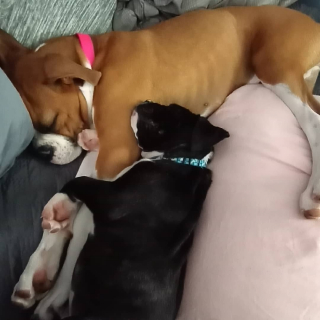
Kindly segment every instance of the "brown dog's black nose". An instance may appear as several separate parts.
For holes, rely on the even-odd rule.
[[[34,149],[37,155],[44,159],[49,161],[52,160],[54,153],[54,147],[49,145],[42,145]]]

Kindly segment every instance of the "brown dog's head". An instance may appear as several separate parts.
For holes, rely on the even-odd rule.
[[[72,143],[76,143],[78,133],[83,129],[89,127],[87,103],[79,88],[85,81],[95,86],[101,77],[101,73],[84,67],[85,59],[76,37],[64,37],[50,40],[43,45],[37,50],[33,51],[26,48],[21,45],[12,37],[0,30],[0,66],[6,73],[20,94],[31,117],[34,126],[37,131],[43,134],[49,133],[64,136]]]

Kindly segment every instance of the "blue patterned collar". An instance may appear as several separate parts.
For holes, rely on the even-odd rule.
[[[161,159],[169,160],[181,164],[189,165],[202,168],[206,168],[211,158],[212,158],[213,152],[210,152],[209,154],[202,159],[188,158],[178,157],[180,158],[164,158],[164,157]]]
[[[181,164],[189,165],[202,168],[206,168],[211,159],[213,155],[213,152],[211,152],[201,159],[191,158],[178,157],[174,158],[167,158],[163,156],[163,153],[155,151],[149,152],[143,152],[142,150],[141,154],[142,158],[152,160],[150,161],[161,160],[168,160]]]

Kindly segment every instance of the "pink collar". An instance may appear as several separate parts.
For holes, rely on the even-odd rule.
[[[95,58],[94,48],[92,40],[90,36],[86,34],[76,33],[78,34],[76,34],[80,43],[80,45],[86,57],[90,64],[90,66],[92,66]]]

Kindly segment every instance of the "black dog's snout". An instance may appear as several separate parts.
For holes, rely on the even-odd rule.
[[[55,150],[53,146],[47,145],[43,145],[36,148],[35,151],[40,157],[46,160],[51,160],[53,158],[54,152]]]

